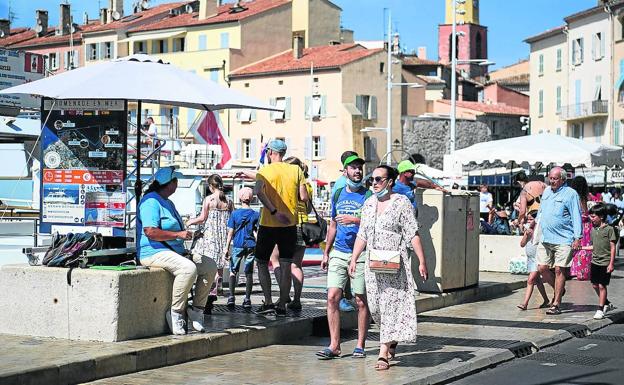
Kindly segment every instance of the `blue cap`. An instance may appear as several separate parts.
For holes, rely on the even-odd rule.
[[[183,175],[182,173],[176,172],[174,167],[163,167],[158,170],[155,175],[155,179],[160,185],[164,185],[168,183],[173,179],[175,178],[180,179]]]
[[[267,148],[273,151],[280,153],[285,153],[287,149],[287,146],[285,142],[279,139],[275,139],[273,140],[272,140],[268,143]]]

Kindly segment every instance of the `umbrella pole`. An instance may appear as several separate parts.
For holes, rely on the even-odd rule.
[[[137,159],[136,174],[136,178],[134,188],[136,212],[136,217],[138,221],[139,215],[139,203],[141,196],[142,191],[141,170],[141,113],[142,105],[141,100],[137,100],[137,132],[136,155]],[[138,231],[138,226],[135,226],[137,230]],[[138,232],[137,234],[136,239],[138,239]]]

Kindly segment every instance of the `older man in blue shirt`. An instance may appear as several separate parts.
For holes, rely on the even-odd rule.
[[[551,307],[545,312],[550,315],[561,314],[560,306],[562,297],[565,291],[566,270],[570,265],[573,255],[573,251],[579,248],[582,235],[581,206],[579,197],[575,190],[566,185],[566,171],[559,167],[554,167],[549,174],[550,186],[545,189],[541,199],[541,204],[538,214],[538,219],[541,232],[540,241],[543,247],[538,248],[537,258],[541,274],[545,282],[554,287],[554,296]],[[555,267],[555,276],[550,272],[551,267]]]

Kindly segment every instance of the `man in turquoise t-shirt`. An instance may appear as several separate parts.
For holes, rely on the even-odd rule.
[[[355,277],[349,278],[348,267],[359,227],[362,206],[371,193],[363,185],[363,170],[364,160],[355,155],[351,155],[342,162],[345,169],[346,186],[337,190],[332,198],[331,220],[327,236],[327,242],[322,262],[321,267],[328,270],[327,283],[328,291],[327,314],[330,333],[330,346],[316,353],[319,359],[331,359],[340,356],[340,323],[339,306],[346,283],[350,280],[352,289],[355,295],[358,312],[358,338],[357,345],[353,353],[353,357],[365,357],[364,346],[368,325],[369,315],[364,278],[364,256],[358,262]]]

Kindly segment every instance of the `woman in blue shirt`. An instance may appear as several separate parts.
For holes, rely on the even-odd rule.
[[[186,334],[185,327],[186,320],[185,309],[194,330],[204,332],[204,306],[207,301],[208,294],[216,272],[216,265],[214,260],[197,255],[190,259],[183,256],[186,252],[183,241],[192,239],[193,232],[184,229],[183,222],[172,201],[168,199],[177,189],[177,181],[181,174],[174,171],[174,167],[163,167],[155,175],[155,179],[146,192],[139,204],[137,251],[141,264],[146,266],[163,268],[174,275],[171,311],[167,313],[167,320],[173,334]],[[187,299],[194,282],[196,287],[192,306],[187,307]]]

